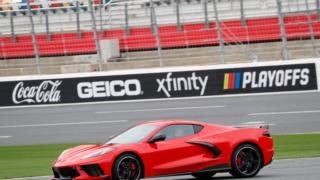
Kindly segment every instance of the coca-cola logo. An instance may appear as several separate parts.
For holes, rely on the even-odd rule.
[[[43,81],[37,86],[24,86],[24,82],[19,82],[15,87],[12,94],[12,100],[15,104],[28,103],[49,103],[59,102],[61,98],[61,91],[57,88],[61,85],[62,81],[56,80],[57,81],[45,80],[47,81]]]

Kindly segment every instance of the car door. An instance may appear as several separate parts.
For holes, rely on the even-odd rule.
[[[167,137],[165,140],[147,144],[146,159],[146,164],[150,173],[154,176],[183,173],[192,172],[202,167],[201,165],[202,161],[203,153],[203,147],[188,143],[188,139],[189,140],[196,137],[197,135],[194,125],[188,124],[180,124],[178,125],[170,125],[160,130],[155,136],[159,134],[163,134]]]

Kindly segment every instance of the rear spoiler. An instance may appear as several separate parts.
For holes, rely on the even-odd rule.
[[[259,128],[261,128],[269,130],[270,126],[269,124],[263,124],[265,125],[260,125]]]
[[[245,122],[247,123],[243,123],[239,125],[233,126],[236,128],[260,128],[269,130],[270,126],[270,124],[268,124],[265,122]]]

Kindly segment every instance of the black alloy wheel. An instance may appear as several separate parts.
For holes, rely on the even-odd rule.
[[[243,144],[236,148],[232,156],[232,169],[230,173],[235,177],[241,178],[248,177],[252,177],[256,175],[259,172],[263,165],[262,159],[262,155],[260,151],[255,145],[249,144]]]
[[[143,168],[142,164],[139,159],[135,156],[131,154],[124,154],[119,157],[114,164],[112,172],[113,172],[113,178],[111,179],[118,180],[138,180],[143,177]]]

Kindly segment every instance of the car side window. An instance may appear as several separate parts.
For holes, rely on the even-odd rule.
[[[195,134],[199,133],[203,128],[203,126],[199,125],[193,125]]]
[[[171,125],[169,126],[164,128],[157,133],[157,135],[159,134],[163,134],[167,137],[166,138],[165,140],[169,140],[174,139],[191,135],[195,134],[195,131],[193,125]]]

